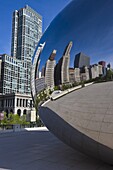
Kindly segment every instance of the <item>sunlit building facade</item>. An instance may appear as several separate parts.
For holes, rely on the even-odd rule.
[[[47,86],[47,87],[52,88],[55,86],[54,79],[54,71],[56,63],[55,59],[56,51],[57,50],[53,50],[49,58],[46,63],[45,72],[45,82]]]
[[[40,39],[42,35],[42,17],[35,11],[30,7],[27,4],[25,7],[20,9],[19,11],[15,10],[13,14],[12,25],[12,37],[11,52],[11,56],[15,57],[22,60],[23,61],[30,63],[31,63],[31,59],[33,55],[38,42]]]
[[[31,60],[33,56],[37,45],[42,35],[42,17],[35,11],[30,7],[27,4],[25,7],[20,9],[19,11],[15,10],[13,14],[12,25],[12,35],[11,52],[11,56],[16,58],[22,61],[23,63],[23,67],[27,68],[26,69],[25,79],[27,79],[27,86],[28,86],[27,90],[30,94],[30,80],[31,64]]]
[[[81,81],[88,81],[90,79],[89,72],[89,68],[86,66],[84,66],[81,70],[81,75],[80,73]]]
[[[80,82],[81,81],[80,78],[80,69],[78,68],[76,68],[74,69],[75,73],[75,82]]]
[[[61,57],[58,63],[55,68],[55,83],[56,85],[65,84],[69,83],[69,71],[70,57],[70,53],[72,46],[72,42],[70,42],[65,49],[63,56]]]
[[[27,79],[25,75],[26,75],[26,69],[27,68],[23,67],[23,63],[19,60],[13,57],[9,56],[5,54],[3,54],[0,59],[1,67],[0,85],[0,93],[4,94],[15,93],[25,94],[29,94],[28,88]]]
[[[75,81],[75,73],[74,68],[69,68],[69,81],[70,83],[74,83]]]

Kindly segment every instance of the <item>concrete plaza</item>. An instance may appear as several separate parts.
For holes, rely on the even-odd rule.
[[[0,169],[22,170],[74,170],[113,170],[113,166],[108,165],[104,163],[88,157],[72,149],[60,141],[45,128],[36,128],[32,129],[31,129],[24,131],[18,132],[0,133]]]

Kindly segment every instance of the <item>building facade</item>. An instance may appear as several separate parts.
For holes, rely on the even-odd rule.
[[[45,70],[45,85],[46,83],[47,87],[52,88],[54,88],[55,85],[54,80],[54,71],[56,63],[55,59],[56,51],[57,50],[53,50],[49,58],[46,63]]]
[[[80,69],[78,68],[76,68],[74,69],[75,73],[75,82],[80,82],[81,81],[80,76]]]
[[[70,83],[74,83],[75,81],[75,72],[74,68],[69,68],[69,81]]]
[[[9,110],[6,112],[8,113],[12,112],[21,115],[23,114],[23,110],[26,110],[28,107],[27,102],[25,106],[24,100],[26,103],[28,100],[32,101],[31,94],[30,76],[31,74],[31,61],[35,51],[37,44],[40,39],[42,35],[42,17],[35,11],[27,5],[25,7],[20,9],[19,11],[15,10],[13,14],[12,25],[12,33],[11,52],[11,56],[9,56],[5,54],[0,56],[0,94],[1,92],[0,99],[1,105],[0,110],[2,111],[6,111],[9,106]],[[18,99],[18,94],[20,99],[19,101]],[[17,103],[20,102],[20,105]]]
[[[95,79],[95,78],[99,77],[99,69],[98,64],[95,64],[91,66],[90,69],[90,75],[91,79]]]
[[[30,90],[28,86],[27,81],[28,81],[26,75],[25,77],[26,73],[26,69],[27,70],[23,65],[22,61],[15,58],[7,55],[6,54],[2,54],[4,55],[1,55],[0,60],[1,73],[0,78],[0,93],[5,94],[14,93],[25,94],[29,94],[30,96]]]
[[[69,71],[70,57],[70,53],[72,46],[72,42],[70,42],[65,49],[63,56],[61,57],[55,68],[55,85],[65,84],[69,83]]]
[[[88,81],[90,79],[89,72],[89,68],[86,66],[84,66],[81,70],[81,75],[80,73],[81,81]]]
[[[37,78],[35,81],[36,94],[37,94],[44,90],[45,88],[46,90],[47,85],[45,83],[45,77],[40,77],[42,78]]]
[[[89,67],[90,65],[90,57],[87,56],[83,53],[81,52],[75,55],[74,65],[74,68],[83,68],[81,67],[85,66]]]
[[[27,5],[23,8],[22,8],[19,10],[14,11],[13,15],[12,24],[12,37],[11,52],[11,56],[15,57],[24,61],[31,65],[31,59],[33,55],[38,42],[40,39],[42,35],[42,17],[35,11],[30,7]]]
[[[33,106],[32,99],[30,95],[26,95],[13,93],[11,94],[12,93],[8,94],[0,95],[0,109],[1,113],[2,111],[6,112],[6,113],[8,117],[9,112],[10,113],[18,114],[20,116],[25,115],[29,112],[27,111],[30,111]]]
[[[107,73],[106,68],[106,62],[104,61],[99,61],[99,63],[98,61],[99,65],[103,66],[102,67],[103,76],[106,76],[106,71]]]
[[[15,10],[13,14],[12,25],[12,35],[11,52],[11,56],[16,58],[22,61],[23,63],[23,67],[27,68],[26,69],[25,79],[27,79],[26,85],[27,84],[26,89],[27,87],[26,92],[27,90],[30,94],[30,79],[31,65],[31,61],[35,51],[37,44],[40,39],[42,35],[42,17],[35,11],[30,7],[27,4],[25,7],[20,9],[19,11]]]

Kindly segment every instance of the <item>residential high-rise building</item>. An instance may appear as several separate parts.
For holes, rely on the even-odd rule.
[[[16,58],[22,61],[23,65],[26,69],[25,79],[27,79],[26,83],[28,88],[25,90],[28,91],[30,94],[30,81],[31,65],[31,61],[35,51],[36,46],[42,35],[42,17],[35,11],[30,7],[27,5],[23,8],[22,8],[19,10],[14,11],[13,15],[12,26],[12,35],[11,52],[11,56]]]
[[[0,111],[5,111],[8,113],[7,114],[11,112],[14,113],[18,113],[19,115],[26,114],[28,110],[32,107],[32,102],[30,84],[31,63],[32,58],[34,54],[38,41],[39,41],[42,34],[42,18],[40,15],[27,5],[19,10],[14,11],[13,15],[12,24],[12,35],[11,52],[11,56],[4,54],[0,56],[0,91],[1,95],[0,102]],[[9,107],[10,109],[6,111],[7,110],[5,109]],[[14,96],[18,96],[19,94],[19,98],[18,98]]]
[[[12,37],[11,52],[11,56],[20,59],[26,63],[27,61],[27,66],[31,66],[31,59],[33,55],[38,42],[40,39],[42,35],[42,17],[35,11],[27,5],[23,8],[22,8],[19,10],[14,11],[13,15],[12,26]]]
[[[74,68],[83,68],[81,67],[85,66],[89,67],[90,65],[90,57],[89,57],[84,54],[80,52],[81,53],[76,54],[74,62]]]
[[[69,67],[70,57],[70,53],[72,46],[72,40],[67,46],[65,49],[63,56],[61,57],[58,63],[55,68],[55,85],[57,85],[69,83]]]
[[[53,50],[49,58],[46,63],[45,72],[45,82],[47,85],[47,87],[52,88],[55,86],[54,79],[54,71],[56,63],[55,59],[56,51],[57,50]]]

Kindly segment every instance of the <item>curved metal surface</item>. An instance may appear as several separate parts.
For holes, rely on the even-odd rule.
[[[64,142],[71,146],[72,147],[84,153],[94,157],[98,159],[100,159],[108,163],[113,164],[113,103],[112,105],[113,97],[113,82],[109,82],[107,83],[100,83],[89,86],[70,93],[54,101],[50,101],[44,105],[45,106],[40,107],[39,114],[41,118],[50,131],[52,132],[59,138]]]
[[[111,55],[113,50],[112,46],[113,44],[113,38],[111,38],[113,33],[113,22],[111,22],[113,17],[113,0],[97,0],[99,1],[91,0],[72,0],[70,4],[59,13],[46,30],[38,44],[32,60],[33,67],[31,73],[31,80],[32,94],[35,106],[37,107],[40,99],[44,100],[42,94],[46,99],[50,89],[51,90],[54,89],[54,86],[58,86],[66,84],[69,84],[69,75],[68,71],[69,67],[73,67],[74,63],[75,55],[80,52],[87,54],[85,57],[87,61],[85,61],[89,68],[89,55],[92,63],[98,63],[100,59],[105,61],[110,62],[112,59]],[[52,101],[41,107],[39,112],[40,116],[47,127],[58,137],[63,141],[68,144],[72,147],[77,149],[87,154],[95,157],[109,163],[113,164],[113,135],[112,131],[113,127],[112,115],[113,115],[112,109],[113,94],[112,83],[102,83],[104,84],[93,85],[69,94],[57,100],[52,102]]]

